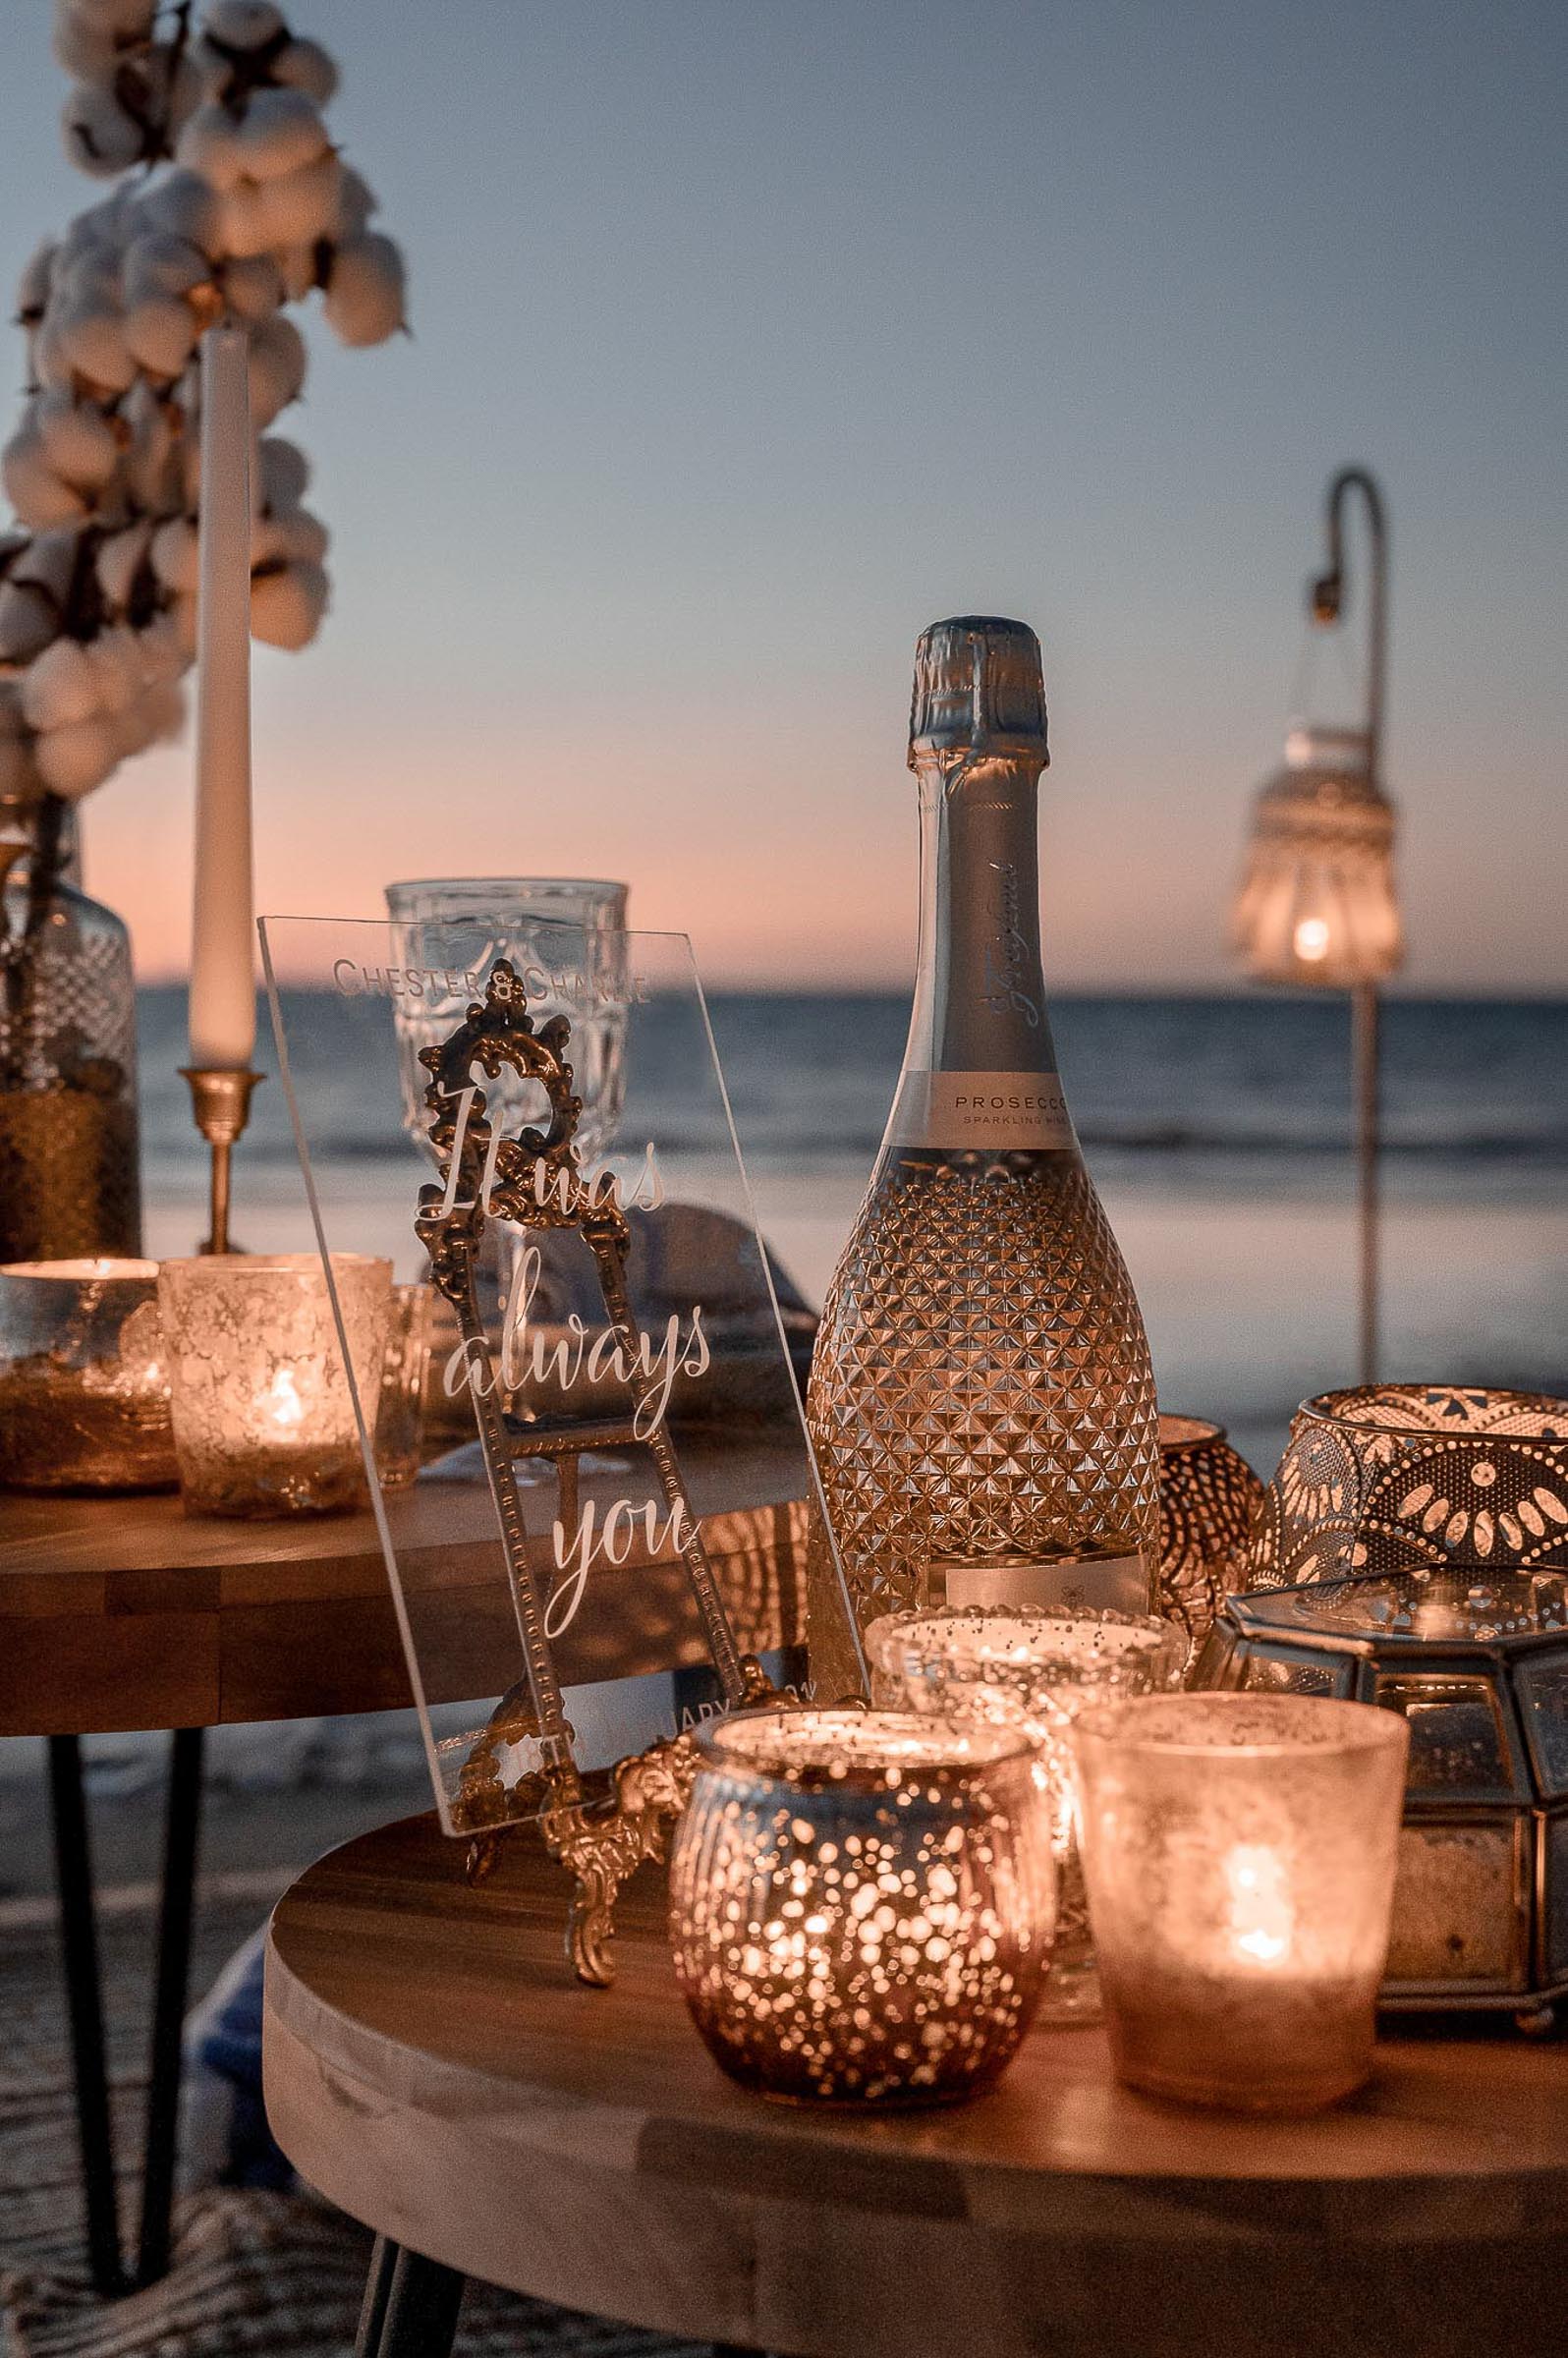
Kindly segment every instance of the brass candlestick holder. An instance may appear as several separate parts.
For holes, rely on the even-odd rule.
[[[208,1256],[230,1252],[231,1150],[248,1125],[252,1094],[265,1076],[245,1068],[180,1068],[191,1090],[196,1125],[211,1151],[209,1235],[199,1250]]]

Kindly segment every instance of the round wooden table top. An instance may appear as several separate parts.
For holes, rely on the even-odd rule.
[[[463,1881],[463,1848],[419,1817],[348,1844],[305,1874],[277,1907],[267,1960],[264,2052],[267,2106],[276,2136],[306,2178],[356,2218],[456,2270],[567,2305],[676,2333],[818,2358],[888,2352],[929,2358],[1368,2358],[1418,2351],[1426,2358],[1543,2358],[1558,2342],[1568,2268],[1568,2050],[1507,2037],[1402,2035],[1379,2044],[1374,2080],[1349,2104],[1306,2121],[1249,2120],[1160,2105],[1115,2084],[1100,2032],[1036,2029],[1003,2082],[975,2104],[946,2111],[865,2114],[775,2105],[733,2087],[707,2057],[679,1999],[665,1940],[663,1881],[646,1868],[621,1897],[615,1986],[605,1993],[576,1984],[564,1961],[565,1881],[529,1834],[513,1837],[494,1878],[475,1891]]]

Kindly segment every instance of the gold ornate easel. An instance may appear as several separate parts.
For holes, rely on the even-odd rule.
[[[469,1855],[472,1878],[487,1872],[517,1789],[504,1786],[500,1749],[531,1737],[542,1761],[534,1782],[543,1842],[575,1879],[567,1951],[582,1980],[602,1987],[614,1979],[609,1950],[615,1893],[640,1863],[661,1856],[668,1831],[690,1793],[698,1759],[690,1733],[666,1738],[614,1768],[606,1799],[588,1799],[549,1645],[542,1584],[532,1561],[514,1466],[517,1456],[547,1457],[557,1466],[562,1521],[576,1515],[579,1454],[588,1447],[636,1443],[650,1454],[668,1506],[725,1705],[731,1709],[777,1699],[756,1656],[741,1654],[695,1517],[631,1304],[626,1272],[632,1232],[620,1201],[584,1180],[575,1140],[582,1106],[565,1054],[571,1028],[563,1015],[534,1026],[518,974],[504,959],[491,968],[484,994],[445,1042],[420,1051],[431,1081],[424,1095],[441,1180],[421,1190],[416,1228],[430,1257],[432,1279],[457,1313],[485,1467],[498,1517],[527,1673],[501,1700],[466,1765],[453,1816],[476,1837]],[[531,1230],[574,1231],[589,1249],[633,1401],[632,1418],[518,1437],[508,1432],[494,1387],[471,1379],[491,1362],[476,1287],[477,1257],[488,1217]],[[550,1109],[547,1127],[523,1126],[516,1138],[495,1137],[475,1070],[495,1082],[505,1069],[543,1088]]]

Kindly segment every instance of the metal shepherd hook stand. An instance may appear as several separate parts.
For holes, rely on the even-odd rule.
[[[1351,984],[1353,1077],[1359,1203],[1359,1381],[1366,1385],[1378,1380],[1380,1058],[1380,1002],[1377,979],[1370,975]],[[1368,748],[1368,779],[1374,790],[1380,789],[1387,658],[1389,534],[1384,504],[1375,478],[1363,468],[1342,469],[1330,484],[1327,497],[1327,570],[1312,584],[1311,608],[1314,623],[1332,628],[1342,619],[1345,589],[1343,517],[1349,494],[1359,491],[1365,504],[1371,543],[1371,578],[1365,724]]]

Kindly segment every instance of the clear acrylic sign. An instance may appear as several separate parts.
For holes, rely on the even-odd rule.
[[[321,1251],[388,1254],[398,1280],[438,1279],[425,1401],[427,1462],[416,1483],[376,1475],[376,1401],[358,1400],[376,1515],[444,1828],[481,1836],[528,1817],[552,1825],[563,1718],[539,1708],[541,1659],[559,1689],[590,1690],[595,1721],[566,1740],[578,1768],[601,1768],[677,1725],[646,1726],[646,1674],[712,1663],[719,1705],[764,1691],[751,1661],[804,1633],[808,1501],[815,1478],[798,1404],[813,1320],[773,1269],[759,1240],[689,940],[500,914],[396,923],[278,918],[261,921],[264,967],[285,1084]]]

